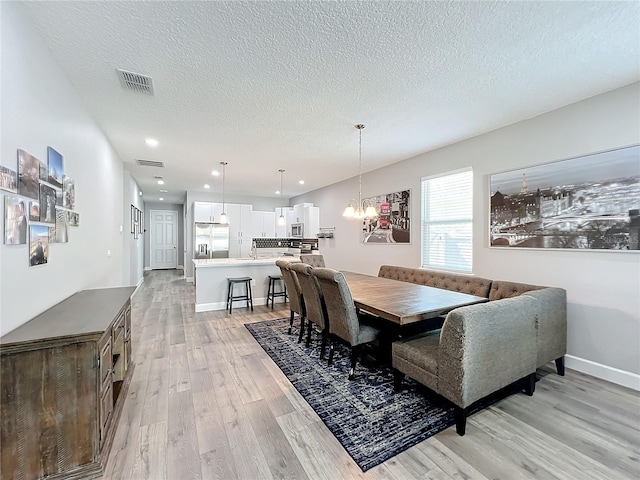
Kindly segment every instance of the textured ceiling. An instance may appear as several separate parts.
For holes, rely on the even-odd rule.
[[[636,2],[593,1],[497,2],[370,2],[269,2],[218,1],[206,2],[51,2],[25,2],[33,23],[120,156],[145,192],[145,200],[157,200],[159,187],[169,191],[164,200],[181,202],[187,189],[202,189],[205,182],[219,190],[222,182],[209,174],[222,160],[227,162],[226,191],[273,197],[280,184],[278,169],[286,168],[284,197],[290,197],[358,174],[358,132],[352,125],[363,122],[363,171],[367,171],[531,117],[638,80],[640,76],[640,4]],[[116,75],[117,67],[153,77],[155,97],[123,90]],[[165,168],[138,167],[135,158],[165,162]],[[142,141],[149,136],[159,139],[160,147],[151,149]],[[167,183],[162,187],[156,186],[152,175],[162,175]]]

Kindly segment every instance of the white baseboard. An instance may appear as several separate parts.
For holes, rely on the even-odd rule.
[[[141,285],[142,285],[144,281],[144,277],[142,276],[138,282],[134,291],[132,295],[132,297],[136,295],[136,294],[139,290]]]
[[[640,375],[611,367],[581,358],[569,355],[565,355],[565,366],[571,369],[602,379],[640,392]]]
[[[184,266],[183,265],[179,265],[178,264],[177,269],[181,269],[184,270]]]
[[[144,267],[144,271],[150,271],[153,269],[150,267]]]
[[[187,276],[184,277],[187,283],[194,283],[194,277],[185,277]]]
[[[209,311],[222,310],[226,309],[226,302],[214,302],[210,303],[196,304],[195,307],[195,313]],[[260,305],[266,305],[266,298],[253,298],[253,303],[254,307]],[[246,301],[237,301],[240,303],[233,308],[246,308]]]

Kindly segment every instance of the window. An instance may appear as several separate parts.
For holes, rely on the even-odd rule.
[[[472,273],[472,236],[473,172],[470,168],[441,175],[423,178],[422,183],[421,215],[422,221],[422,256],[421,263],[423,267],[451,270]]]

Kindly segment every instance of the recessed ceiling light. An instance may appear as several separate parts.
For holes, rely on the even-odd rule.
[[[302,185],[305,183],[304,180],[299,180],[299,184]]]
[[[153,138],[146,138],[145,141],[146,145],[152,148],[156,148],[159,144],[158,140],[157,140]]]
[[[159,200],[162,201],[165,199],[163,197],[159,197]]]
[[[139,196],[142,196],[143,194],[143,193],[141,190],[139,193]]]
[[[210,187],[210,185],[208,184],[204,184],[204,188],[207,189],[211,188]]]
[[[163,180],[159,180],[156,182],[160,185],[164,185],[165,182]]]
[[[164,193],[168,193],[168,190],[160,189],[159,192]]]
[[[280,193],[279,189],[278,191],[275,192],[276,195],[279,195]]]
[[[215,176],[219,176],[220,174],[220,172],[216,170],[213,170],[211,173],[211,175]]]

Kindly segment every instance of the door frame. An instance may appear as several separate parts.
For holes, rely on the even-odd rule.
[[[179,221],[178,216],[179,211],[171,210],[165,210],[153,209],[149,211],[149,222],[150,220],[149,229],[149,250],[150,260],[149,264],[151,270],[158,269],[177,269],[178,265],[178,247],[179,245],[177,236],[178,232],[178,225]],[[175,256],[174,254],[175,265],[171,267],[155,267],[155,263],[154,246],[152,238],[152,233],[155,227],[154,213],[163,213],[170,212],[175,214],[174,231],[173,237],[175,241]]]

